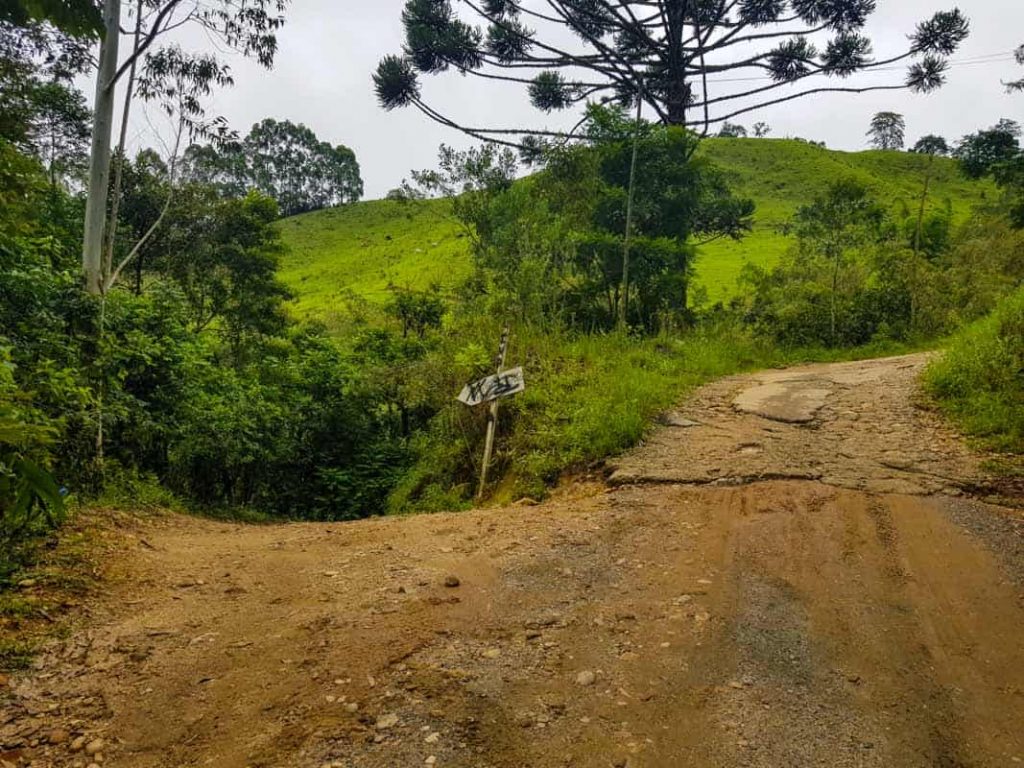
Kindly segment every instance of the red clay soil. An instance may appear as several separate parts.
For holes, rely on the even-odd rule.
[[[15,766],[242,767],[568,766],[859,766],[1012,766],[1024,762],[1024,517],[974,497],[986,481],[970,453],[933,415],[913,404],[922,356],[771,372],[717,382],[699,393],[642,447],[620,461],[609,486],[580,486],[543,505],[352,523],[251,527],[166,515],[137,523],[111,572],[120,573],[71,638],[53,641],[32,670],[14,677],[0,697],[0,760]]]

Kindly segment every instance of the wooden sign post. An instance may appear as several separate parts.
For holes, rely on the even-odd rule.
[[[484,452],[480,481],[477,497],[478,501],[482,499],[485,491],[490,462],[492,458],[499,409],[500,397],[495,397],[491,403],[488,418]],[[502,335],[496,362],[496,375],[500,376],[505,365],[510,329],[506,325]]]
[[[525,377],[521,367],[510,370],[504,370],[510,334],[510,330],[507,325],[502,334],[499,350],[496,360],[496,373],[466,385],[457,397],[459,401],[470,407],[490,403],[487,425],[484,454],[477,497],[478,502],[483,497],[487,482],[489,467],[493,454],[500,400],[525,391]]]
[[[509,329],[507,325],[502,333],[502,342],[498,349],[498,359],[494,362],[497,370],[494,376],[488,376],[463,387],[457,399],[471,408],[490,402],[490,408],[487,414],[487,436],[483,443],[483,465],[480,469],[480,485],[476,493],[476,501],[483,499],[483,493],[487,486],[487,473],[490,469],[490,462],[495,452],[495,436],[498,430],[498,404],[502,399],[526,391],[526,381],[521,368],[515,368],[510,371],[505,371],[505,360],[509,347]]]

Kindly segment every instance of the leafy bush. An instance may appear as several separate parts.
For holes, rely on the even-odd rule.
[[[982,438],[985,444],[999,450],[1024,453],[1024,289],[1003,300],[991,315],[963,330],[954,340],[946,354],[930,367],[926,375],[927,386],[943,408],[970,434]]]
[[[9,347],[0,345],[0,581],[8,576],[19,564],[32,542],[63,522],[64,505],[59,488],[47,470],[56,431],[42,420],[40,414],[23,401],[15,385]]]

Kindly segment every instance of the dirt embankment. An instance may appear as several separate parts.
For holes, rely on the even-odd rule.
[[[349,524],[246,527],[165,516],[126,533],[125,576],[73,637],[53,643],[33,670],[12,680],[0,703],[0,759],[17,766],[102,766],[315,767],[504,766],[1008,766],[1024,762],[1024,517],[970,497],[985,482],[974,458],[932,415],[914,406],[914,382],[924,358],[912,357],[773,372],[721,381],[703,390],[642,447],[619,462],[609,487],[580,488],[545,505]]]

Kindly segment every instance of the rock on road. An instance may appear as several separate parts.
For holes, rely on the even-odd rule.
[[[104,767],[244,766],[361,767],[774,766],[1013,766],[1024,762],[1024,517],[971,496],[984,482],[976,459],[932,414],[915,406],[916,380],[926,358],[914,357],[808,367],[729,378],[700,390],[643,445],[617,462],[609,484],[570,488],[545,505],[353,523],[246,527],[168,516],[137,524],[148,546],[131,548],[117,569],[123,574],[80,632],[53,645],[35,670],[13,680],[0,722],[0,752],[29,765],[86,765],[90,759],[70,747],[103,739]]]

